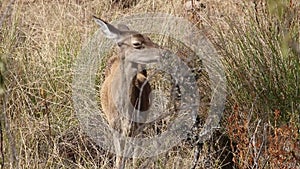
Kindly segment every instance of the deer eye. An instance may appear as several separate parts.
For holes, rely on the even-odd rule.
[[[142,42],[140,41],[136,41],[132,43],[133,47],[136,49],[142,49],[144,47]]]
[[[119,42],[117,43],[118,47],[120,47],[125,44],[123,42]]]

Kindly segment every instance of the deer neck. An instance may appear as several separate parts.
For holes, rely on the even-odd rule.
[[[124,100],[119,103],[118,104],[123,107],[125,106],[126,108],[126,102],[130,100],[130,98],[133,86],[133,82],[136,80],[136,76],[138,72],[139,64],[133,63],[121,58],[117,59],[119,60],[114,64],[118,64],[119,65],[115,68],[117,69],[114,73],[113,79],[114,83],[112,83],[112,93],[116,100],[117,100],[121,98],[121,100]]]

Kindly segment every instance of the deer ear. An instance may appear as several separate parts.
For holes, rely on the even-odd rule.
[[[101,19],[94,16],[93,16],[95,21],[100,27],[101,30],[107,38],[117,40],[121,33],[121,31],[112,25],[108,23]]]
[[[131,29],[127,28],[129,27],[123,24],[118,24],[117,26],[119,30],[124,31],[129,31]]]

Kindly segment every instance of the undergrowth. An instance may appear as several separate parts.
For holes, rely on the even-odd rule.
[[[112,168],[114,161],[114,155],[102,149],[92,141],[80,127],[73,108],[72,99],[72,83],[74,63],[83,46],[97,29],[97,25],[93,23],[92,16],[96,15],[109,21],[122,16],[144,12],[164,12],[185,17],[202,29],[206,36],[212,40],[223,60],[227,79],[227,105],[219,131],[211,140],[202,144],[201,155],[197,164],[197,168],[299,168],[300,154],[299,150],[300,106],[300,11],[299,2],[291,0],[274,1],[270,0],[248,1],[217,1],[203,0],[200,8],[193,7],[191,11],[185,11],[183,5],[186,1],[172,1],[168,2],[160,1],[115,1],[56,1],[4,0],[0,2],[1,21],[0,44],[0,74],[1,114],[0,165],[4,168]],[[140,160],[140,165],[152,168],[185,168],[192,164],[195,146],[187,142],[183,142],[168,152],[156,157]],[[209,96],[212,90],[207,88],[207,76],[205,72],[196,82],[203,85],[199,90],[203,97],[204,103],[209,102]],[[201,60],[190,64],[196,72],[201,69]],[[192,55],[188,49],[177,50],[184,55]],[[205,114],[207,109],[205,104],[200,110],[198,114]],[[4,14],[8,5],[12,2],[13,7]],[[177,48],[176,44],[168,44],[174,48]],[[104,63],[101,68],[105,67]]]

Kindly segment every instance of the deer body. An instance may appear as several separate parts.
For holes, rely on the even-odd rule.
[[[121,67],[120,59],[118,57],[114,57],[109,60],[113,63],[107,72],[106,72],[105,76],[105,80],[102,86],[101,91],[101,103],[103,111],[105,114],[109,124],[111,127],[126,135],[129,130],[135,128],[130,126],[124,127],[121,126],[121,116],[123,116],[117,108],[115,104],[117,99],[118,100],[120,96],[121,98],[120,93],[127,93],[121,90],[127,90],[128,96],[130,96],[124,99],[130,100],[130,104],[133,105],[135,110],[129,110],[132,111],[138,110],[142,113],[146,113],[144,112],[149,109],[150,105],[150,101],[149,96],[151,92],[151,87],[147,80],[147,73],[145,70],[141,72],[134,72],[130,73],[129,77],[133,77],[127,89],[124,89],[125,85],[121,85],[121,80],[123,75]],[[129,64],[126,66],[131,67],[131,65]],[[141,115],[146,117],[146,114]],[[133,125],[135,124],[130,124]]]
[[[115,41],[119,48],[119,55],[109,59],[109,61],[105,76],[105,80],[101,89],[101,105],[104,113],[111,128],[118,131],[122,135],[128,137],[128,136],[133,137],[137,134],[137,127],[143,122],[136,119],[143,119],[147,118],[147,111],[150,106],[150,99],[151,87],[147,79],[147,71],[144,69],[146,64],[157,63],[161,55],[161,52],[158,45],[154,43],[146,36],[134,31],[130,31],[128,27],[124,25],[117,26],[118,28],[100,19],[95,17],[95,21],[99,25],[101,30],[106,37]],[[116,160],[116,168],[125,168],[124,160],[119,153]],[[115,143],[115,150],[118,146],[122,151],[124,148],[122,143]]]

